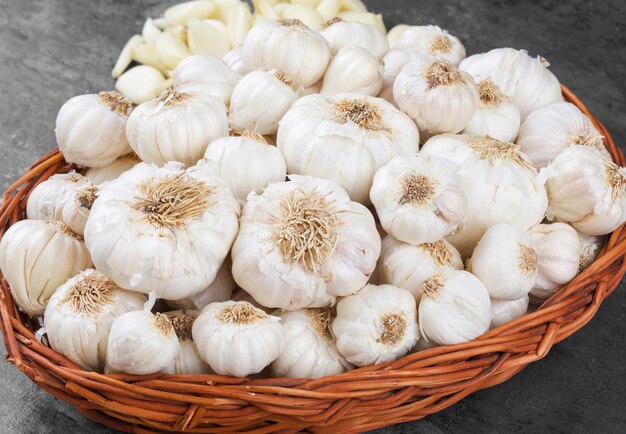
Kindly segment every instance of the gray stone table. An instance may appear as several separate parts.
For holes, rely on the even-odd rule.
[[[55,146],[53,129],[56,113],[63,102],[72,96],[112,88],[110,70],[122,46],[131,35],[139,31],[145,17],[158,16],[173,0],[101,1],[75,0],[0,0],[0,186],[3,190],[39,156]],[[626,111],[624,77],[626,70],[626,3],[622,1],[529,1],[509,2],[501,0],[398,1],[366,0],[372,10],[383,11],[388,25],[404,22],[412,24],[438,24],[460,37],[470,54],[501,46],[523,48],[534,54],[540,53],[551,62],[551,70],[578,95],[607,126],[618,143],[624,143]],[[626,289],[623,282],[587,326],[552,350],[545,359],[530,366],[506,383],[474,394],[453,407],[420,421],[383,429],[378,433],[503,432],[565,432],[570,433],[605,432],[626,433],[625,397],[626,391]],[[84,418],[71,407],[40,390],[12,365],[0,362],[0,433],[12,433],[113,432]]]

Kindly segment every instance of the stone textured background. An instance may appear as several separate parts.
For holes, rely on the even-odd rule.
[[[39,156],[55,146],[53,129],[56,113],[64,101],[73,96],[113,88],[110,70],[121,48],[129,37],[140,30],[145,17],[158,15],[175,0],[114,1],[110,0],[0,0],[0,186],[3,190]],[[624,143],[626,111],[624,77],[626,70],[626,4],[623,0],[603,1],[517,1],[491,0],[465,1],[365,0],[370,9],[383,12],[388,26],[401,22],[412,24],[438,24],[461,38],[470,54],[502,46],[527,49],[533,55],[540,54],[551,62],[551,70],[579,96],[612,132],[617,143]],[[377,433],[504,432],[565,432],[570,433],[605,432],[626,433],[624,398],[626,391],[626,289],[623,283],[585,328],[554,348],[541,362],[533,364],[511,380],[494,388],[477,392],[453,407],[423,420],[384,429]],[[50,396],[32,383],[12,365],[0,362],[0,433],[53,433],[72,432],[109,433],[113,431],[90,422],[68,405]],[[6,354],[0,344],[0,355]]]

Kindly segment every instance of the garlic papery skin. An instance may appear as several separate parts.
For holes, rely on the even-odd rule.
[[[478,109],[466,126],[463,132],[469,134],[481,136],[488,136],[500,141],[507,142],[513,142],[517,137],[520,126],[520,113],[516,106],[511,103],[506,95],[504,95],[495,83],[488,78],[478,83],[478,88],[480,100]]]
[[[523,120],[529,113],[538,108],[563,99],[559,82],[552,72],[547,69],[548,62],[541,57],[533,58],[524,50],[518,50],[511,48],[498,48],[485,53],[473,55],[463,60],[459,67],[463,71],[467,72],[478,82],[490,77],[495,82],[504,94],[510,97],[513,104],[517,106]]]
[[[380,283],[387,283],[408,290],[418,302],[421,298],[421,293],[424,282],[430,279],[443,268],[463,270],[463,262],[459,253],[451,244],[444,240],[418,245],[413,245],[401,242],[388,235],[383,240],[380,259],[381,271]]]
[[[463,45],[458,38],[450,34],[438,26],[432,25],[427,25],[423,26],[412,26],[404,31],[395,43],[390,47],[393,49],[398,49],[417,54],[421,56],[441,59],[445,60],[453,65],[458,66],[466,55],[466,51]]]
[[[76,188],[73,192],[71,196],[66,202],[62,211],[62,218],[65,224],[74,232],[79,235],[84,235],[84,229],[93,203],[97,197],[99,189],[97,186],[90,185],[87,185]]]
[[[491,303],[488,292],[483,283],[474,275],[465,271],[444,269],[423,284],[421,300],[418,309],[419,326],[422,336],[428,341],[433,341],[440,345],[449,345],[471,341],[484,333],[489,329],[491,318]]]
[[[479,102],[479,95],[477,87],[470,75],[464,72],[459,71],[457,67],[444,60],[420,57],[406,64],[402,69],[395,80],[393,90],[394,98],[400,109],[415,121],[420,131],[429,135],[444,133],[457,133],[463,130],[477,111]]]
[[[237,284],[256,299],[263,306],[293,310],[310,307],[324,307],[332,304],[338,296],[353,294],[364,286],[374,270],[380,251],[380,240],[372,214],[362,205],[351,201],[345,191],[337,184],[331,181],[306,176],[290,175],[290,182],[271,183],[264,191],[251,193],[243,210],[240,230],[231,253],[233,264],[232,272]]]
[[[334,56],[342,49],[356,47],[369,50],[375,57],[382,58],[389,50],[389,44],[384,34],[379,31],[375,26],[368,24],[357,22],[349,22],[339,18],[335,18],[328,21],[321,33],[323,37],[327,40],[330,48],[331,55]]]
[[[278,317],[269,315],[247,302],[240,302],[229,301],[222,303],[212,303],[204,308],[194,323],[192,330],[193,338],[197,346],[201,358],[218,374],[242,377],[260,372],[280,355],[285,345],[285,335]]]
[[[178,310],[163,313],[170,319],[180,345],[180,352],[173,362],[164,369],[164,372],[171,374],[210,374],[212,372],[208,365],[201,359],[196,345],[192,337],[192,327],[200,312],[196,310],[185,310],[187,311]]]
[[[437,156],[415,154],[396,157],[376,172],[370,193],[370,197],[384,230],[398,240],[413,244],[433,243],[454,232],[466,217],[468,206],[466,198],[462,190],[461,183],[458,173],[459,167],[453,162]]]
[[[172,74],[174,88],[180,92],[189,92],[195,95],[213,96],[219,99],[227,106],[230,102],[231,96],[236,85],[241,78],[240,74],[236,72],[227,64],[222,59],[209,55],[195,55],[188,57],[177,65]]]
[[[293,82],[294,88],[311,86],[322,78],[330,60],[330,51],[326,39],[297,19],[284,19],[276,21],[264,21],[254,26],[248,33],[244,42],[242,56],[245,69],[250,71],[258,69],[276,69],[282,71],[288,79]]]
[[[537,282],[538,270],[538,255],[533,238],[529,233],[515,225],[504,223],[499,223],[488,229],[481,238],[473,253],[468,270],[478,277],[488,290],[490,297],[505,300],[515,300],[527,295]]]
[[[117,158],[131,151],[126,136],[126,125],[128,116],[132,109],[132,102],[118,92],[112,91],[73,97],[64,104],[57,115],[55,132],[58,145],[66,161],[82,166],[95,167],[102,167],[111,163]]]
[[[274,182],[284,181],[286,177],[286,164],[282,152],[276,147],[268,144],[262,135],[245,130],[241,136],[233,136],[221,138],[211,143],[207,149],[204,156],[207,163],[215,165],[216,169],[216,174],[222,178],[240,205],[244,205],[248,196],[252,191],[266,187],[269,183]]]
[[[120,287],[146,293],[155,292],[157,297],[172,300],[189,297],[210,285],[227,255],[238,229],[239,206],[223,181],[203,166],[195,166],[185,170],[178,163],[169,163],[161,168],[144,163],[140,163],[103,187],[93,205],[85,230],[85,239],[97,269],[117,283]]]
[[[81,175],[74,172],[64,174],[57,174],[52,176],[35,187],[31,192],[28,198],[26,209],[26,214],[28,219],[41,220],[47,221],[56,220],[61,221],[63,209],[66,203],[71,196],[75,188],[89,185],[89,181]]]
[[[0,241],[0,269],[10,288],[13,298],[18,306],[30,316],[41,316],[53,292],[69,278],[92,266],[91,258],[81,237],[70,230],[64,223],[56,221],[22,220],[10,226]]]
[[[376,96],[381,91],[383,82],[382,78],[383,66],[378,57],[365,48],[353,47],[339,49],[336,55],[330,63],[324,77],[323,84],[321,90],[321,94],[332,94],[348,92]]]
[[[326,376],[340,374],[353,368],[338,351],[330,329],[335,314],[332,307],[309,309],[282,312],[277,315],[281,318],[281,324],[285,333],[285,348],[271,365],[272,377],[305,378],[320,378]]]
[[[588,117],[584,114],[573,104],[566,102],[555,102],[531,112],[523,122],[516,142],[537,168],[545,167],[565,149],[570,146],[577,145],[584,145],[598,150],[607,161],[612,161],[610,155],[604,146],[603,137],[595,127]]]
[[[178,300],[166,300],[166,304],[173,309],[182,309],[201,310],[210,303],[227,301],[230,300],[236,285],[232,276],[231,270],[232,262],[228,256],[218,271],[216,276],[212,283],[205,289],[189,297]]]
[[[231,100],[228,117],[231,128],[236,131],[250,130],[262,135],[272,135],[277,133],[279,122],[287,111],[299,97],[292,87],[292,83],[281,71],[275,70],[268,71],[258,70],[247,74],[235,87]]]
[[[440,135],[430,139],[423,147],[421,153],[434,155],[452,160],[460,167],[459,174],[463,191],[467,199],[469,207],[464,225],[447,238],[459,251],[464,259],[468,258],[479,240],[487,229],[498,223],[509,223],[518,225],[523,229],[527,229],[541,222],[545,215],[548,203],[544,176],[539,175],[528,159],[515,144],[500,142],[494,139],[484,137],[464,135]]]
[[[222,59],[236,74],[244,75],[246,71],[245,70],[242,57],[243,49],[242,47],[238,47],[231,50],[222,57]]]
[[[106,358],[109,332],[113,321],[119,316],[127,312],[140,310],[146,301],[146,296],[137,292],[123,290],[96,270],[88,269],[71,278],[56,289],[45,310],[44,321],[50,346],[56,351],[64,355],[85,369],[101,372],[104,368]]]
[[[139,310],[121,314],[112,324],[109,335],[105,368],[105,373],[125,373],[135,375],[145,375],[162,371],[172,364],[182,350],[170,319],[162,313],[153,314],[149,311]]]
[[[85,177],[95,186],[99,185],[117,178],[123,173],[133,167],[142,160],[133,152],[131,152],[118,158],[113,162],[106,166],[98,168],[91,168],[85,173]]]
[[[295,173],[330,179],[341,185],[348,193],[351,199],[367,205],[370,203],[369,194],[375,172],[395,156],[417,153],[419,146],[419,132],[410,118],[382,99],[356,94],[338,94],[334,95],[311,95],[298,99],[280,122],[277,138],[277,146],[283,153],[287,163],[288,173]]]
[[[535,243],[537,254],[537,260],[538,274],[536,283],[531,293],[534,299],[546,300],[560,287],[568,283],[578,274],[581,251],[581,244],[577,233],[570,225],[563,223],[554,223],[552,224],[542,224],[532,227],[529,232]]]
[[[492,329],[498,327],[521,317],[527,313],[529,302],[529,296],[526,295],[516,300],[505,300],[491,299],[491,321],[490,328]]]
[[[228,120],[224,104],[216,97],[168,89],[158,98],[142,104],[135,108],[128,120],[127,127],[127,134],[130,145],[137,154],[143,161],[161,165],[169,161],[179,161],[188,166],[194,165],[203,155],[209,143],[217,139],[228,135]]]
[[[561,152],[545,170],[552,175],[548,180],[546,186],[550,203],[547,215],[548,219],[568,222],[576,229],[584,233],[592,235],[604,235],[613,231],[626,221],[626,169],[604,159],[601,151],[585,146],[575,145],[567,148]]]
[[[410,349],[416,344],[420,336],[417,324],[417,312],[415,300],[409,291],[390,285],[367,285],[356,294],[343,298],[337,304],[337,315],[332,324],[332,332],[336,339],[337,348],[347,361],[359,367],[381,363],[395,360],[407,354]]]
[[[580,273],[592,263],[593,263],[606,243],[606,237],[602,236],[597,236],[585,234],[579,231],[577,231],[581,249],[579,268]]]

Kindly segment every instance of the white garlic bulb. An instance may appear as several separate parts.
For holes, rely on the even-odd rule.
[[[419,147],[419,132],[410,118],[382,99],[356,94],[338,94],[334,95],[312,95],[299,99],[280,121],[277,139],[277,146],[284,154],[287,164],[288,172],[330,179],[340,184],[348,193],[351,199],[366,204],[370,203],[369,194],[375,172],[395,156],[416,153]]]
[[[271,183],[262,193],[252,192],[243,210],[240,231],[232,249],[233,275],[239,286],[249,293],[264,306],[293,310],[310,307],[323,307],[332,304],[336,297],[353,294],[364,286],[375,267],[380,251],[380,239],[371,213],[362,205],[351,201],[345,191],[334,182],[306,176],[290,175],[290,182]]]
[[[286,311],[278,314],[285,334],[285,347],[276,360],[271,364],[272,376],[277,377],[302,378],[318,378],[326,376],[339,374],[353,368],[338,351],[330,329],[335,316],[332,307],[324,308],[306,309],[294,311]]]
[[[214,280],[207,288],[189,297],[178,300],[166,300],[165,302],[170,308],[175,309],[201,310],[210,303],[219,302],[230,300],[236,286],[231,271],[232,263],[228,255],[224,262],[218,271]]]
[[[415,300],[409,291],[390,285],[367,285],[356,294],[343,298],[337,304],[337,315],[332,324],[332,332],[336,339],[337,349],[349,362],[357,366],[364,366],[395,360],[407,354],[412,347],[416,344],[420,336],[417,324],[417,312]]]
[[[550,202],[547,216],[549,220],[556,220],[568,222],[576,229],[589,235],[602,235],[610,233],[626,221],[626,169],[604,159],[602,153],[596,149],[585,146],[575,145],[565,149],[554,159],[547,171],[552,175],[548,180],[546,186]]]
[[[396,157],[376,172],[370,194],[371,199],[384,230],[398,240],[413,244],[433,243],[454,232],[466,217],[468,206],[458,174],[459,167],[449,160],[430,155],[414,154]]]
[[[192,330],[193,338],[197,346],[201,358],[218,374],[242,377],[260,372],[273,361],[277,358],[284,348],[285,340],[284,332],[278,317],[272,316],[246,302],[227,301],[223,303],[213,303],[205,307],[195,321]]]
[[[344,93],[348,92],[376,96],[381,91],[383,82],[382,76],[383,70],[383,66],[379,58],[366,49],[357,47],[349,47],[340,49],[330,63],[324,77],[321,93],[328,94]]]
[[[530,293],[534,299],[546,300],[561,286],[572,280],[578,273],[580,261],[581,247],[577,232],[570,226],[564,223],[554,223],[552,224],[542,224],[532,227],[529,232],[535,243],[537,255],[537,264],[538,272],[536,284]]]
[[[66,203],[71,196],[75,188],[89,185],[89,181],[80,174],[72,172],[65,174],[57,174],[52,176],[35,187],[31,192],[28,198],[26,210],[27,219],[42,220],[46,221],[55,220],[61,221],[63,209]]]
[[[90,168],[85,174],[85,176],[95,187],[101,184],[115,179],[123,173],[133,167],[142,160],[133,152],[131,152],[118,158],[113,162],[106,166],[98,168]]]
[[[419,304],[418,313],[420,331],[426,340],[435,342],[440,345],[447,345],[471,341],[486,332],[489,328],[491,319],[491,302],[487,290],[482,282],[474,275],[465,271],[444,269],[423,284],[421,300]]]
[[[109,333],[113,321],[123,313],[140,310],[146,301],[146,296],[132,291],[123,290],[96,270],[88,269],[71,278],[56,289],[45,310],[44,321],[50,346],[56,351],[64,355],[85,369],[96,371],[103,371],[105,363]]]
[[[79,235],[84,235],[84,229],[93,203],[97,197],[99,189],[97,186],[88,184],[74,189],[69,199],[66,201],[62,211],[62,218],[64,223],[74,232]]]
[[[186,58],[176,66],[176,68],[172,71],[173,85],[176,90],[180,92],[188,92],[196,95],[213,96],[219,99],[227,106],[230,102],[231,96],[236,85],[241,78],[240,74],[236,72],[227,64],[222,60],[216,57],[208,55],[194,55]]]
[[[504,94],[510,97],[512,101],[518,108],[523,119],[531,112],[538,108],[563,99],[559,82],[552,72],[547,69],[549,63],[541,57],[533,58],[524,50],[518,50],[511,48],[497,48],[486,53],[476,54],[463,60],[459,67],[463,71],[467,72],[478,82],[490,77],[495,82]]]
[[[538,255],[533,238],[529,233],[515,225],[504,223],[494,225],[485,232],[473,252],[468,270],[481,280],[487,289],[491,297],[503,300],[515,300],[527,295],[536,283],[538,274]]]
[[[491,321],[490,328],[495,328],[519,318],[527,313],[529,302],[529,296],[526,295],[516,300],[505,300],[491,299]]]
[[[185,311],[180,310],[163,313],[170,319],[180,345],[180,351],[178,355],[163,371],[171,374],[210,374],[212,372],[208,365],[201,359],[196,345],[192,337],[192,327],[199,314],[198,310],[189,310]]]
[[[253,27],[248,33],[244,42],[242,56],[245,69],[249,70],[264,69],[277,69],[281,71],[294,83],[294,88],[311,86],[322,78],[330,60],[330,51],[327,41],[318,33],[310,29],[301,21],[297,19],[283,19],[276,21],[263,21]]]
[[[14,224],[5,232],[0,241],[0,269],[9,286],[14,300],[21,309],[31,316],[39,316],[43,314],[49,299],[57,288],[69,278],[92,266],[91,258],[81,237],[71,231],[64,223],[57,221],[22,220]]]
[[[611,157],[604,145],[602,136],[587,116],[580,111],[575,105],[567,102],[556,102],[532,111],[521,125],[517,142],[520,146],[522,151],[529,157],[537,168],[541,168],[547,165],[567,147],[575,145],[584,145],[599,150],[607,161],[611,161]]]
[[[398,107],[415,121],[420,131],[429,135],[444,133],[457,133],[463,130],[478,109],[479,99],[478,89],[471,76],[445,60],[435,60],[425,57],[420,57],[411,61],[404,66],[396,78],[393,88],[393,94]]]
[[[238,229],[239,206],[222,180],[202,166],[195,166],[183,171],[181,164],[169,163],[162,167],[140,163],[103,187],[93,205],[85,230],[85,240],[98,270],[124,288],[146,293],[155,292],[157,297],[172,300],[188,297],[206,288],[214,279],[231,246]]]
[[[418,302],[421,297],[423,283],[433,277],[442,268],[447,268],[463,270],[463,262],[459,253],[452,245],[444,240],[418,245],[413,245],[401,242],[390,236],[386,236],[383,241],[380,259],[381,269],[380,283],[387,283],[410,291]]]
[[[243,49],[241,46],[231,50],[224,55],[222,59],[235,73],[243,75],[246,72],[243,64],[243,60],[242,55]]]
[[[412,26],[404,31],[392,46],[392,49],[397,49],[415,53],[422,56],[442,59],[456,66],[465,58],[466,50],[458,38],[450,34],[438,26],[432,25],[427,25],[423,26]]]
[[[327,22],[321,33],[323,37],[327,40],[330,47],[331,55],[335,56],[342,48],[353,47],[357,47],[369,50],[374,55],[379,58],[383,57],[389,49],[389,44],[384,34],[379,31],[375,26],[363,23],[346,21],[340,18],[334,18]]]
[[[520,126],[520,113],[516,106],[511,103],[509,99],[489,77],[478,83],[478,88],[480,100],[478,109],[466,126],[463,132],[469,134],[481,136],[488,136],[500,141],[507,142],[511,142],[516,139]]]
[[[606,236],[597,236],[585,234],[579,231],[577,231],[581,249],[579,268],[579,272],[581,272],[595,261],[606,241]]]
[[[467,217],[464,226],[447,238],[459,251],[464,258],[468,258],[478,241],[487,229],[497,223],[509,223],[518,225],[524,230],[541,222],[546,212],[548,200],[544,186],[545,178],[538,173],[516,144],[500,142],[494,139],[484,137],[463,135],[442,135],[431,138],[422,149],[421,153],[434,155],[452,160],[460,166],[459,174],[463,191],[467,199],[469,207]]]
[[[135,108],[128,120],[127,127],[127,137],[132,148],[143,161],[158,164],[163,164],[169,161],[179,161],[188,166],[194,165],[203,155],[209,143],[217,139],[228,135],[228,122],[226,109],[220,100],[212,96],[182,92],[170,88],[162,93],[160,97],[142,104]]]
[[[276,134],[280,120],[296,100],[298,96],[292,87],[292,82],[281,72],[277,70],[266,71],[258,70],[245,75],[234,89],[228,116],[231,128],[236,131],[249,130],[262,135],[271,135]]]

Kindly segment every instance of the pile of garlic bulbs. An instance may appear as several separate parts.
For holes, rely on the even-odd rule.
[[[238,0],[194,0],[171,7],[127,42],[113,70],[117,90],[73,97],[60,109],[56,124],[57,145],[76,170],[50,177],[33,188],[26,207],[26,219],[11,226],[0,242],[0,266],[18,306],[31,317],[43,317],[42,335],[50,346],[85,369],[102,372],[249,375],[316,378],[395,359],[434,346],[464,343],[525,314],[530,303],[541,304],[588,266],[601,251],[605,236],[626,221],[626,170],[613,162],[594,123],[561,96],[560,84],[543,59],[512,48],[500,48],[468,57],[460,40],[439,27],[398,25],[387,34],[381,16],[367,12],[360,0],[253,1],[255,9]],[[143,63],[125,71],[132,61]]]

